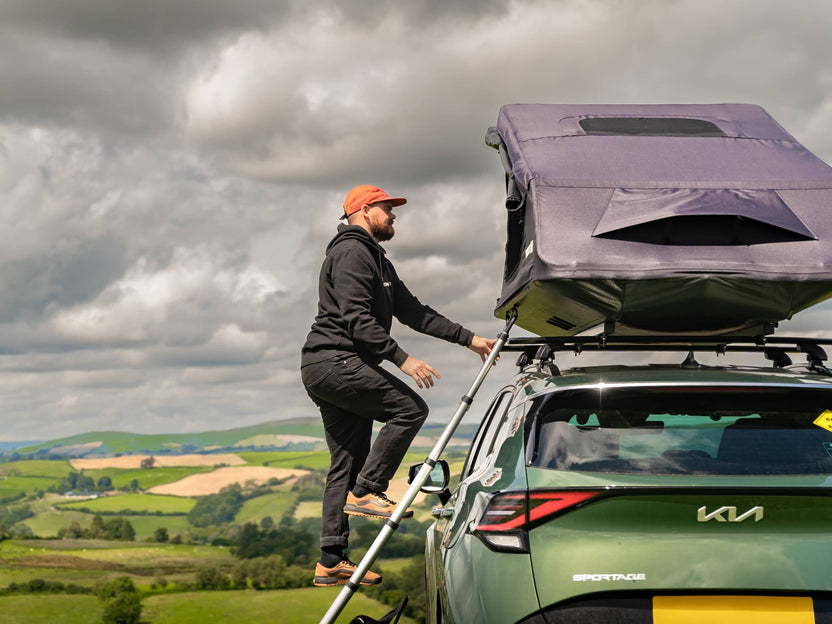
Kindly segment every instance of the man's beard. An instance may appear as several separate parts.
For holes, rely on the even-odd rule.
[[[394,235],[395,232],[392,224],[388,224],[381,226],[373,226],[371,232],[373,236],[377,241],[382,242],[390,240]]]

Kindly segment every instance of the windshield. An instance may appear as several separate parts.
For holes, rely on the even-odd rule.
[[[826,390],[785,387],[687,387],[671,387],[587,389],[552,393],[538,399],[531,417],[527,419],[527,459],[532,466],[557,470],[631,474],[755,475],[832,474],[832,432],[823,426],[832,427],[832,393]]]

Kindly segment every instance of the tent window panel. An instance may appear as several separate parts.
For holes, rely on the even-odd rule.
[[[578,122],[587,135],[616,135],[639,136],[681,136],[718,137],[728,136],[713,122],[699,119],[678,118],[624,117],[598,117],[582,119]]]

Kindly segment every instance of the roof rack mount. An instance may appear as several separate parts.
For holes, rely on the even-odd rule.
[[[602,333],[588,336],[558,337],[523,337],[510,339],[503,349],[507,352],[521,352],[527,355],[527,361],[539,359],[539,354],[545,353],[553,358],[555,353],[570,351],[577,355],[585,351],[653,352],[713,352],[720,356],[729,353],[762,353],[778,367],[788,366],[791,362],[788,353],[802,353],[806,355],[810,368],[824,374],[829,374],[823,363],[829,358],[821,345],[832,345],[832,338],[762,336],[741,336],[663,335],[610,335]]]

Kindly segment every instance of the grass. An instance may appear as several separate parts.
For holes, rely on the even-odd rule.
[[[299,520],[305,518],[317,518],[321,517],[322,511],[322,505],[320,501],[301,501],[295,511],[294,517]]]
[[[245,502],[242,508],[235,517],[234,521],[238,524],[243,524],[247,522],[252,522],[259,523],[263,517],[270,516],[274,521],[276,525],[282,516],[289,510],[294,503],[297,497],[297,493],[287,492],[280,492],[282,493],[269,494],[250,499]]]
[[[144,602],[143,620],[155,624],[260,624],[266,622],[279,622],[283,624],[311,624],[319,622],[338,594],[338,590],[325,588],[308,588],[302,589],[267,591],[242,590],[236,591],[169,594],[150,596]],[[367,597],[359,592],[349,602],[337,622],[343,624],[349,622],[357,615],[363,614],[378,618],[391,609]],[[416,624],[413,619],[401,618],[400,624]]]
[[[29,527],[35,535],[42,537],[55,537],[61,529],[66,527],[72,520],[76,521],[83,527],[89,525],[90,516],[81,512],[72,511],[68,512],[52,511],[47,511],[27,519],[21,523]]]
[[[273,452],[238,452],[237,455],[244,459],[251,465],[266,465],[278,468],[292,468],[299,467],[314,470],[327,469],[330,464],[330,456],[328,451],[277,451]]]
[[[310,624],[319,622],[337,595],[336,589],[309,588],[305,589],[266,591],[242,590],[236,591],[162,594],[150,596],[143,600],[142,621],[148,624],[259,624],[278,621],[282,624]],[[0,620],[5,624],[87,624],[100,620],[102,604],[96,597],[88,595],[48,595],[0,596]],[[362,614],[378,618],[390,609],[358,592],[348,603],[337,622],[343,624]],[[416,624],[414,620],[402,617],[400,624]]]
[[[4,481],[0,481],[0,501],[10,501],[16,498],[21,494],[21,490],[17,488],[11,487],[6,487],[3,485]]]
[[[11,476],[15,475],[45,477],[55,479],[59,479],[66,476],[71,471],[71,467],[67,461],[51,460],[20,460],[22,461],[11,462],[0,464],[0,476]]]
[[[136,536],[136,540],[144,540],[152,537],[157,528],[166,528],[171,538],[177,534],[186,532],[193,528],[188,521],[187,517],[181,516],[128,516],[127,518],[135,530]]]
[[[100,620],[102,604],[96,597],[88,595],[66,595],[57,594],[36,596],[28,595],[6,596],[0,598],[0,620],[5,624],[87,624]]]
[[[76,510],[89,509],[92,513],[109,512],[117,513],[126,510],[149,514],[157,512],[165,514],[187,514],[195,504],[195,500],[186,498],[165,495],[143,494],[135,494],[131,493],[79,501],[57,505],[62,510]]]
[[[57,581],[66,584],[70,583],[87,586],[92,586],[103,577],[111,576],[112,572],[104,570],[60,568],[31,567],[33,568],[0,568],[0,588],[5,588],[11,583],[24,583],[36,579],[41,579],[49,581]],[[4,622],[1,617],[0,622]]]
[[[197,571],[206,564],[219,565],[228,568],[234,561],[228,548],[205,546],[137,543],[96,540],[6,540],[0,544],[0,588],[12,582],[23,582],[37,578],[92,587],[102,578],[129,575],[137,586],[147,587],[160,577],[173,581],[191,583],[195,581]],[[0,607],[0,624],[6,622]],[[62,620],[43,620],[49,622]]]
[[[213,560],[228,560],[231,556],[226,548],[199,545],[149,544],[137,542],[117,542],[101,540],[20,540],[14,539],[0,542],[0,560],[17,560],[23,557],[53,557],[57,556],[74,557],[91,561],[117,563],[125,561],[142,567],[147,564],[166,559],[185,560],[192,560],[198,563]]]
[[[214,471],[214,466],[196,466],[192,467],[163,467],[148,469],[109,469],[87,470],[83,473],[97,481],[104,476],[110,476],[113,486],[115,489],[130,487],[132,480],[136,480],[140,489],[148,489],[155,486],[177,481],[190,475]]]
[[[376,563],[375,568],[382,570],[385,574],[394,573],[401,573],[403,569],[407,567],[413,563],[413,559],[405,557],[399,558],[385,558]]]
[[[49,477],[31,476],[10,476],[0,480],[0,500],[21,492],[25,493],[30,492],[36,489],[45,490],[52,485],[56,484],[57,480]]]

